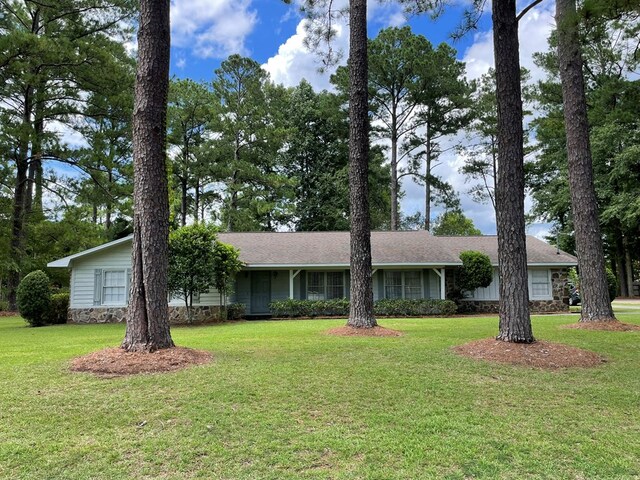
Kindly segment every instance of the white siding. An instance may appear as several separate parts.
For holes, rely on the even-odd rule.
[[[125,270],[131,268],[131,245],[129,242],[74,260],[72,264],[70,308],[90,308],[94,306],[94,275],[96,269],[121,269]],[[208,293],[201,294],[199,303],[194,302],[194,305],[219,305],[220,295],[213,289]],[[170,305],[175,306],[185,305],[183,299],[171,299]]]
[[[495,267],[492,282],[487,288],[478,288],[467,298],[475,300],[492,300],[496,301],[499,300],[499,278],[498,269]],[[536,272],[546,272],[548,283],[548,295],[533,295],[532,288],[532,271],[534,270],[528,269],[528,288],[530,300],[549,300],[553,298],[552,293],[552,286],[550,270],[548,269],[535,269]]]
[[[126,269],[131,268],[131,244],[128,242],[122,245],[118,245],[113,247],[73,261],[72,266],[70,308],[89,308],[94,306],[94,273],[96,269]]]
[[[476,300],[499,300],[499,278],[498,269],[494,268],[493,274],[493,278],[492,283],[488,287],[476,289],[470,296],[469,298]]]

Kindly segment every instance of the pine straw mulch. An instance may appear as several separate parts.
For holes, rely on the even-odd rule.
[[[180,347],[166,348],[151,353],[137,352],[128,352],[120,348],[108,348],[76,358],[71,362],[70,370],[76,372],[85,372],[92,373],[98,376],[107,378],[139,374],[162,373],[176,371],[194,365],[202,365],[212,361],[212,356],[210,352]]]
[[[614,321],[583,322],[573,324],[563,325],[562,328],[573,329],[593,330],[610,331],[640,331],[640,325],[625,323],[616,320]]]
[[[370,328],[356,328],[348,326],[339,327],[333,328],[325,332],[327,335],[351,337],[351,336],[374,337],[399,337],[404,335],[404,332],[399,331],[379,326],[377,326]]]
[[[453,351],[459,355],[475,359],[483,360],[506,364],[553,370],[562,368],[577,367],[594,367],[607,362],[604,358],[593,352],[562,344],[545,341],[537,341],[531,344],[511,343],[490,338],[475,341],[462,345],[452,347]]]
[[[19,316],[19,314],[18,312],[6,311],[0,311],[0,317],[8,317]]]

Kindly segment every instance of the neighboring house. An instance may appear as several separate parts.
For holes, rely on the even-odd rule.
[[[227,301],[245,304],[247,315],[269,315],[269,302],[288,298],[316,300],[349,297],[349,275],[350,243],[349,232],[262,232],[258,233],[220,233],[219,240],[237,247],[245,267],[236,277],[234,293]],[[424,231],[401,231],[397,232],[371,232],[374,300],[385,298],[432,299],[446,299],[455,288],[455,268],[461,265],[459,254],[466,250],[476,250],[488,254],[495,268],[491,286],[468,293],[464,301],[476,311],[497,313],[499,285],[497,269],[497,236],[457,237],[435,237]],[[50,268],[71,268],[70,321],[81,323],[124,321],[128,298],[131,264],[131,236],[48,263]],[[567,269],[577,264],[576,258],[534,237],[527,237],[529,288],[532,311],[568,311]],[[215,290],[194,301],[198,321],[216,319],[220,297]],[[184,321],[184,308],[182,299],[172,299],[170,303],[172,323]]]

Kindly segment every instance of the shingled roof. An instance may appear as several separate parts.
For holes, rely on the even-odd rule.
[[[350,243],[349,232],[248,232],[246,233],[220,233],[219,239],[234,246],[240,250],[240,259],[249,266],[293,267],[298,266],[348,266],[350,258]],[[460,265],[459,254],[465,250],[478,250],[488,254],[493,264],[497,265],[497,236],[451,237],[433,236],[425,231],[398,231],[394,232],[371,232],[373,266],[406,265],[437,266]],[[527,237],[527,247],[528,263],[532,265],[573,265],[577,263],[575,257],[563,252],[557,253],[556,248],[534,237]]]
[[[221,241],[232,245],[240,250],[240,259],[249,267],[293,268],[306,267],[348,267],[350,262],[350,239],[349,232],[245,232],[241,233],[220,233],[218,236]],[[460,265],[459,253],[466,250],[476,250],[486,253],[494,265],[498,265],[497,236],[446,237],[434,236],[425,231],[398,231],[394,232],[371,232],[373,267],[396,266],[439,266]],[[528,236],[527,241],[528,264],[542,266],[572,266],[577,264],[576,258],[534,237]],[[70,267],[72,260],[131,241],[130,236],[48,263],[49,267]]]

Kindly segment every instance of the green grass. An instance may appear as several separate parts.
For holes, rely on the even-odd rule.
[[[596,351],[609,360],[599,368],[545,371],[473,361],[451,354],[450,346],[496,334],[496,318],[383,320],[383,325],[407,332],[402,338],[342,338],[325,336],[321,332],[344,321],[247,322],[214,326],[172,329],[174,340],[180,345],[213,351],[215,362],[174,373],[111,379],[68,373],[68,362],[75,356],[120,343],[124,333],[123,325],[59,326],[27,329],[20,318],[0,318],[0,478],[65,479],[171,478],[278,479],[561,478],[640,478],[640,333],[566,330],[558,326],[576,321],[577,315],[533,317],[536,336]],[[640,314],[621,314],[622,321],[640,323]]]

